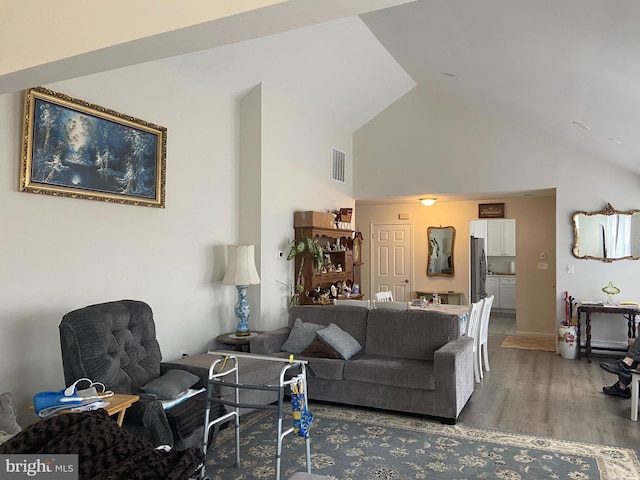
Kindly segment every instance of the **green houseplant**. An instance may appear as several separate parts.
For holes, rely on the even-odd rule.
[[[289,303],[290,307],[296,306],[300,304],[300,294],[304,291],[303,276],[303,269],[307,253],[313,256],[314,266],[317,271],[321,270],[323,263],[323,251],[317,239],[309,237],[299,240],[292,240],[291,247],[286,260],[294,260],[298,255],[302,255],[294,286],[291,290],[291,294]]]

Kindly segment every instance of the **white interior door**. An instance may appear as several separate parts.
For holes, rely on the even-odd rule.
[[[371,262],[372,268],[371,283],[371,292],[392,291],[394,301],[410,301],[412,293],[412,240],[410,224],[371,224],[372,237]]]

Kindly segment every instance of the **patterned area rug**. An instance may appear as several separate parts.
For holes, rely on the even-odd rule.
[[[607,480],[640,480],[640,463],[634,451],[630,449],[561,440],[468,427],[461,424],[449,426],[427,418],[345,407],[310,404],[315,417],[311,432],[312,473],[342,480],[395,479],[499,479],[503,480],[536,479]],[[272,411],[257,411],[242,417],[240,438],[241,468],[234,468],[235,455],[233,427],[219,432],[216,444],[207,457],[207,475],[213,480],[275,479],[275,464],[277,420]],[[306,472],[305,442],[302,438],[287,436],[282,443],[281,479],[285,480],[295,472]],[[285,428],[291,424],[290,417],[285,417]]]
[[[506,348],[520,349],[555,352],[556,348],[555,343],[555,338],[542,338],[532,337],[510,336],[506,336],[501,345],[501,347]]]

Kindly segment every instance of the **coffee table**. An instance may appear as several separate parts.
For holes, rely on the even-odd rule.
[[[104,408],[110,416],[118,414],[117,421],[118,426],[122,426],[126,410],[134,403],[138,401],[140,396],[136,395],[120,394],[115,394],[112,396],[104,399],[104,401],[109,403]]]

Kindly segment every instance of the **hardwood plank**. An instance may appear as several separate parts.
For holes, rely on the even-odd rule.
[[[476,385],[474,393],[459,417],[458,421],[466,425],[594,443],[636,448],[640,443],[640,422],[630,421],[630,400],[606,395],[602,391],[603,386],[613,384],[618,378],[600,369],[599,363],[608,359],[596,356],[589,365],[584,358],[579,360],[568,360],[555,353],[501,348],[505,334],[489,333],[489,357],[491,372],[485,372],[483,382]],[[505,330],[503,323],[499,329]]]

